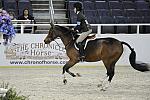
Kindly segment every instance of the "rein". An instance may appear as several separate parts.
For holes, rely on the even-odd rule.
[[[71,39],[65,47],[66,50],[67,48],[70,44],[72,40]]]
[[[61,48],[61,47],[58,42],[54,40],[59,47]]]
[[[66,50],[67,48],[71,42],[71,39],[65,47]],[[61,48],[61,47],[57,41],[55,40],[52,41],[56,42],[57,45]]]
[[[73,34],[71,30],[70,34],[71,32],[72,39],[70,39],[70,40],[66,46],[65,47],[66,50],[67,48],[70,44],[73,38],[73,41],[75,39]],[[68,34],[69,34],[69,33],[68,32]]]

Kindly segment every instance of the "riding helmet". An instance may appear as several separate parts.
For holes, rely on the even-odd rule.
[[[80,2],[75,2],[77,3],[73,3],[75,4],[73,5],[75,9],[76,7],[77,11],[81,11],[82,9],[82,3]]]

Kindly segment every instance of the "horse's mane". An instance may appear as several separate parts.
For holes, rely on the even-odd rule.
[[[72,31],[68,28],[63,26],[56,25],[56,28],[62,32],[63,33],[70,33]]]
[[[71,30],[67,27],[56,25],[56,27],[55,28],[60,31],[66,36],[70,38],[73,38],[71,39],[74,41],[70,42],[71,43],[70,46],[73,45],[77,38],[78,37],[73,37],[72,30]],[[73,39],[74,38],[76,39]]]

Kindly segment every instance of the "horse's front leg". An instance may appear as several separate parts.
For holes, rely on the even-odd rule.
[[[73,73],[69,71],[69,67],[70,68],[76,64],[78,62],[69,60],[63,67],[63,74],[66,72],[70,74],[71,76],[75,77],[77,76]]]
[[[73,73],[69,71],[69,67],[70,68],[76,64],[77,62],[78,61],[73,61],[69,60],[63,67],[64,80],[63,81],[65,85],[67,81],[65,76],[65,72],[69,73],[72,77],[80,76],[78,75],[80,74],[76,74],[76,75]]]

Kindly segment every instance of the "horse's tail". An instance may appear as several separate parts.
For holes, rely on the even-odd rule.
[[[148,64],[144,63],[136,63],[136,53],[132,47],[131,49],[131,47],[128,43],[124,42],[120,42],[123,44],[127,46],[128,46],[131,51],[131,53],[129,57],[129,60],[132,67],[137,70],[142,72],[149,71],[150,71],[149,66]]]

